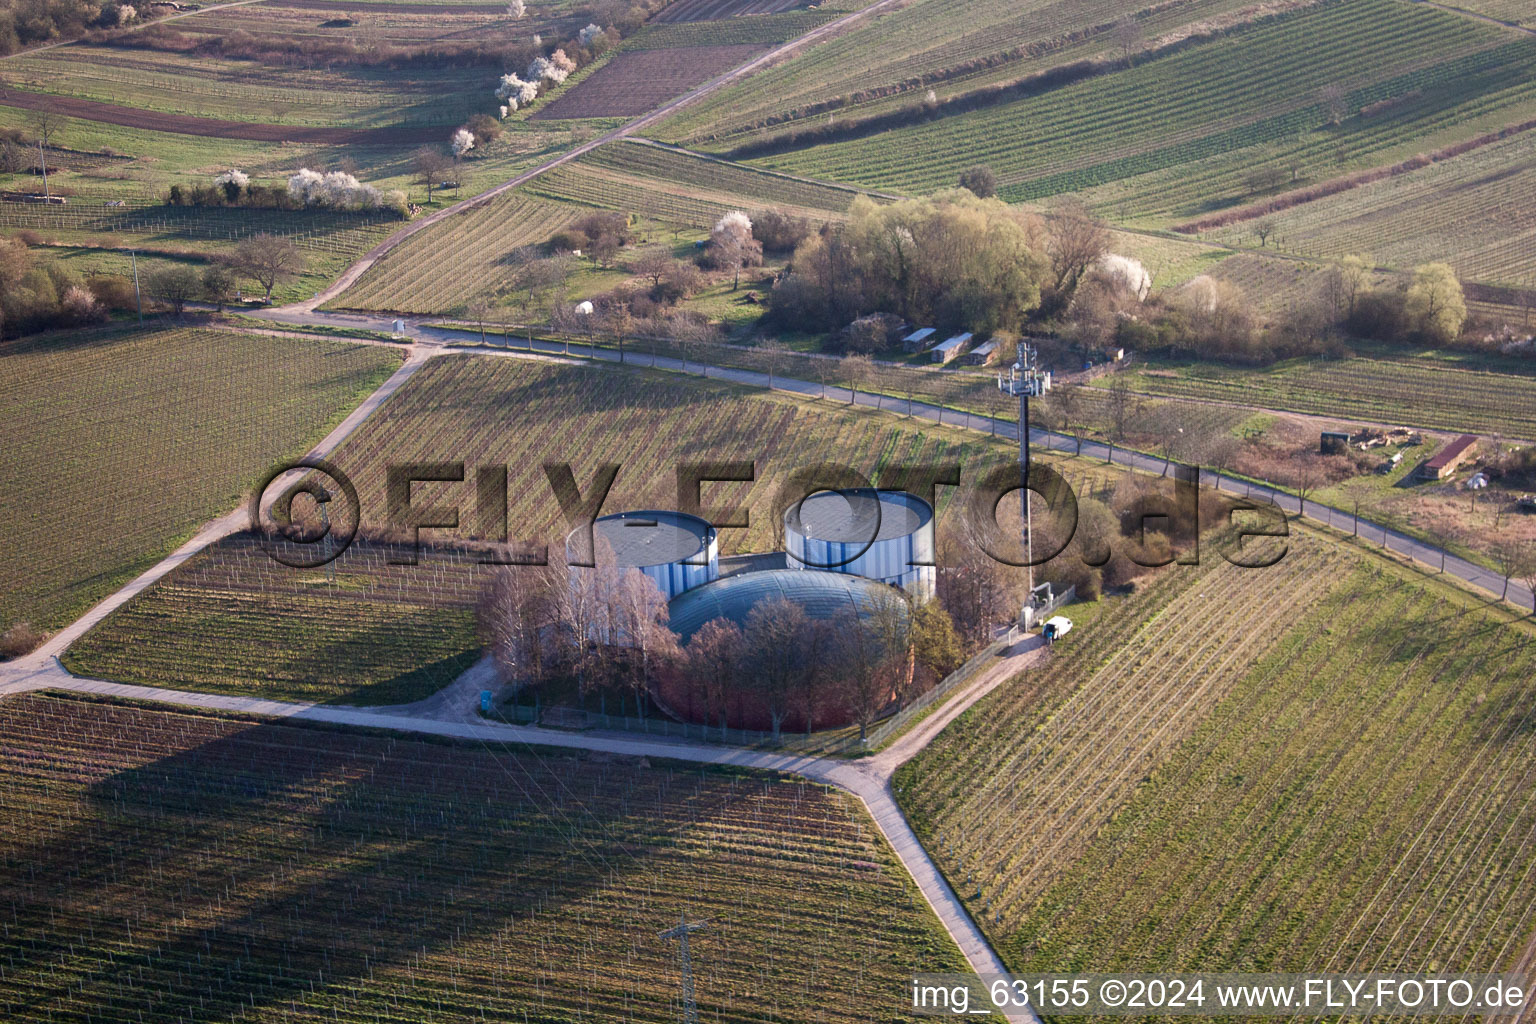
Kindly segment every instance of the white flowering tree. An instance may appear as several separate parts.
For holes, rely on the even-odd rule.
[[[495,94],[497,99],[505,103],[509,110],[517,110],[536,99],[538,94],[537,80],[527,81],[514,74],[509,73],[502,76]]]
[[[1096,267],[1107,278],[1122,287],[1139,300],[1144,301],[1150,292],[1152,285],[1151,276],[1141,262],[1135,259],[1111,253],[1100,258]]]
[[[716,265],[731,269],[736,273],[733,289],[739,287],[739,277],[742,266],[761,254],[761,246],[753,237],[751,220],[744,211],[734,210],[722,216],[713,228],[709,245],[712,257]]]
[[[507,17],[515,20],[523,17],[526,12],[526,5],[524,0],[509,0],[506,10]]]
[[[556,84],[562,83],[575,69],[575,63],[565,53],[563,49],[557,49],[548,57],[537,57],[529,65],[527,77],[533,81],[548,80]]]
[[[466,128],[461,127],[454,132],[450,141],[450,151],[455,158],[461,158],[475,147],[475,139],[473,133]]]
[[[594,23],[590,23],[578,33],[578,38],[582,46],[586,47],[590,47],[597,38],[605,35],[605,31],[601,27]]]
[[[323,173],[305,167],[288,178],[287,190],[290,197],[306,206],[340,209],[394,209],[402,213],[406,210],[405,195],[397,190],[385,193],[371,185],[360,182],[355,176],[339,171]]]
[[[228,201],[232,203],[237,201],[241,193],[249,187],[249,176],[238,169],[230,168],[212,178],[214,186],[223,190]]]

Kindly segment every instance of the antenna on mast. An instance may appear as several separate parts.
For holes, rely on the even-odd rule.
[[[689,923],[684,912],[680,917],[680,923],[677,927],[660,932],[659,937],[666,939],[677,939],[680,945],[679,952],[681,965],[683,1016],[683,1024],[698,1024],[699,1019],[694,997],[692,964],[689,937],[690,933],[703,929],[707,923],[703,921]]]
[[[1028,603],[1023,612],[1032,612],[1035,590],[1033,564],[1030,492],[1028,486],[1030,462],[1030,446],[1029,401],[1031,397],[1041,397],[1051,389],[1051,373],[1039,369],[1037,349],[1022,339],[1019,344],[1017,361],[1010,367],[1008,376],[998,375],[999,390],[1019,399],[1018,433],[1020,450],[1021,511],[1024,519],[1024,540],[1028,577]]]

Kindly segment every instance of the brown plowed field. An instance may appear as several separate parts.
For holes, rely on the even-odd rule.
[[[532,115],[532,119],[561,119],[638,116],[743,63],[766,48],[755,44],[727,46],[678,48],[633,51],[620,54],[567,93]]]
[[[678,0],[652,19],[652,23],[675,23],[720,20],[743,15],[782,13],[802,7],[805,0]]]
[[[411,125],[381,128],[352,128],[317,126],[297,126],[234,121],[173,114],[116,105],[77,97],[57,96],[13,90],[0,91],[0,105],[23,109],[46,110],[72,117],[141,129],[187,135],[269,142],[298,142],[324,144],[408,145],[437,140],[447,131],[447,126]]]

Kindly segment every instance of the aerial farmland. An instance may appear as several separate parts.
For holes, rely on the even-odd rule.
[[[1533,1020],[1536,967],[1536,15],[1512,0],[236,0],[232,2],[0,1],[0,789],[0,1019],[35,1024],[406,1021],[439,1024],[805,1024],[966,1017],[1036,1024],[1122,1017]]]

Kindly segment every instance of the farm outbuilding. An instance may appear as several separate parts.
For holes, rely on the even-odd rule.
[[[791,570],[812,570],[861,576],[901,588],[920,601],[932,598],[935,586],[933,509],[926,500],[906,492],[861,489],[817,492],[786,509],[784,521],[786,553]]]
[[[968,332],[952,336],[934,347],[932,351],[932,359],[934,363],[944,364],[951,361],[962,353],[973,338],[973,334]]]
[[[1478,439],[1475,435],[1463,434],[1419,467],[1418,474],[1423,478],[1429,480],[1442,480],[1452,475],[1458,467],[1468,459],[1474,452]]]
[[[1320,453],[1325,455],[1330,454],[1345,454],[1348,450],[1351,435],[1347,432],[1331,431],[1322,431],[1320,439]]]
[[[914,331],[903,339],[903,346],[911,351],[919,351],[927,345],[936,333],[936,328],[922,328]]]
[[[617,565],[622,568],[637,568],[654,581],[667,601],[719,577],[718,539],[715,529],[703,519],[689,514],[670,511],[643,510],[606,515],[593,523],[594,541],[610,544]]]
[[[998,340],[989,340],[972,350],[964,356],[963,362],[968,365],[985,366],[996,356],[999,346]]]

